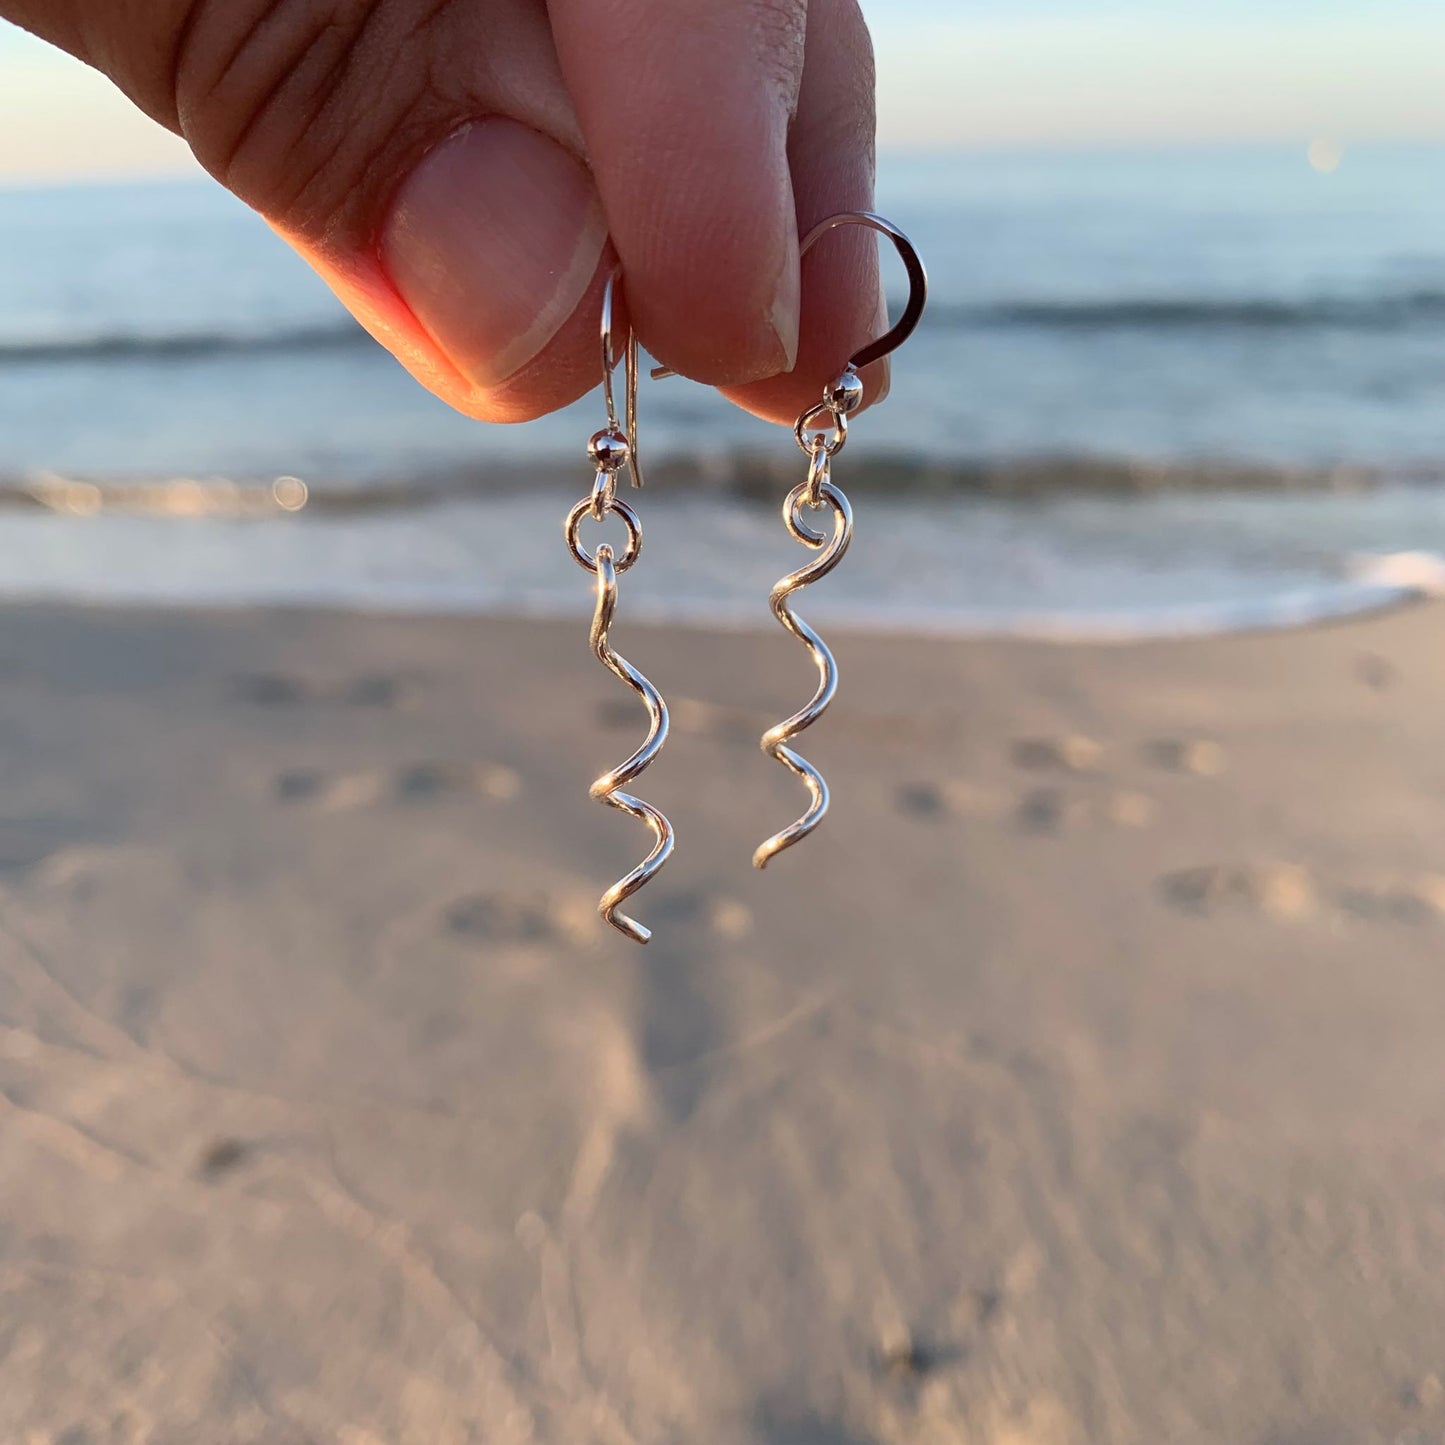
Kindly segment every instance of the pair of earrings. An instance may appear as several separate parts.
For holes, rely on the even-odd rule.
[[[777,583],[770,594],[770,607],[778,622],[807,648],[819,673],[819,685],[809,704],[764,734],[761,749],[799,778],[809,793],[809,807],[798,820],[763,843],[753,856],[758,869],[814,831],[829,808],[829,791],[822,773],[790,745],[830,706],[838,687],[838,670],[833,655],[817,632],[793,609],[794,594],[830,573],[841,562],[853,538],[853,515],[847,497],[831,478],[832,461],[848,440],[848,416],[862,404],[864,387],[858,371],[902,346],[916,328],[926,304],[928,278],[910,239],[885,219],[869,212],[846,212],[820,223],[801,243],[801,255],[834,228],[847,225],[867,226],[891,240],[904,262],[910,285],[909,301],[899,322],[884,336],[860,350],[795,424],[794,437],[808,459],[807,478],[788,493],[781,512],[790,536],[819,555]],[[659,690],[610,644],[610,630],[618,607],[618,578],[636,564],[642,548],[642,526],[636,510],[617,495],[618,477],[626,469],[634,489],[644,485],[637,444],[638,341],[630,331],[624,350],[625,407],[620,421],[613,386],[619,358],[614,336],[613,317],[616,273],[605,287],[601,328],[603,387],[608,425],[592,437],[587,448],[596,470],[593,488],[568,514],[563,531],[572,558],[596,579],[596,601],[590,636],[592,650],[602,664],[637,693],[649,714],[649,731],[641,746],[621,765],[594,781],[589,796],[648,825],[655,841],[648,856],[604,894],[599,903],[601,918],[636,943],[647,944],[652,933],[621,908],[659,872],[674,851],[675,835],[671,823],[656,807],[625,791],[652,763],[667,742],[670,714]],[[620,518],[627,538],[619,555],[606,543],[589,552],[579,536],[583,520],[603,521],[610,515]],[[832,532],[814,529],[803,516],[804,509],[831,513]],[[664,368],[656,369],[654,379],[672,375]]]

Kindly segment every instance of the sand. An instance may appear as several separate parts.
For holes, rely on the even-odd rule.
[[[799,810],[800,789],[756,751],[756,735],[812,686],[806,657],[782,635],[714,635],[619,625],[615,640],[672,695],[677,735],[644,789],[678,824],[679,855],[635,909],[659,936],[645,952],[601,929],[594,899],[646,847],[644,829],[586,799],[586,783],[642,736],[636,702],[588,656],[584,628],[483,620],[34,608],[0,615],[0,1441],[22,1445],[451,1445],[455,1442],[1069,1445],[1120,1442],[1303,1445],[1445,1441],[1445,684],[1436,607],[1311,633],[1122,647],[839,639],[844,693],[807,746],[835,784],[835,814],[810,843],[754,875],[751,848]]]

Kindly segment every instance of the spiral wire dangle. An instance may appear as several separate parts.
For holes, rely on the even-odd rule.
[[[674,848],[674,831],[667,818],[654,806],[622,790],[648,768],[667,741],[670,720],[664,699],[650,681],[635,667],[610,646],[609,633],[617,605],[617,567],[610,547],[603,545],[597,549],[597,604],[591,631],[591,645],[600,662],[639,694],[648,712],[650,728],[644,743],[622,766],[598,778],[589,791],[591,797],[646,823],[653,830],[654,846],[647,858],[604,894],[598,909],[604,920],[637,943],[646,944],[652,935],[646,927],[619,911],[622,905],[646,885],[668,860]]]
[[[783,520],[794,539],[820,554],[810,563],[780,580],[770,593],[770,606],[779,623],[807,648],[817,668],[820,682],[813,698],[803,709],[762,735],[761,750],[802,780],[811,800],[805,813],[794,823],[768,839],[756,851],[752,860],[759,870],[817,829],[830,805],[829,787],[820,771],[789,744],[820,718],[836,696],[839,674],[834,656],[817,632],[794,611],[793,598],[802,589],[828,575],[841,562],[853,538],[854,524],[850,503],[831,478],[832,461],[848,441],[848,416],[863,403],[864,387],[858,371],[902,345],[916,327],[926,305],[927,275],[909,239],[886,219],[863,211],[833,216],[816,227],[801,243],[803,255],[829,231],[844,225],[863,225],[888,237],[899,251],[909,278],[910,294],[904,313],[888,333],[856,353],[843,372],[824,389],[822,401],[802,414],[794,428],[798,445],[809,458],[808,479],[790,492],[783,505]],[[801,510],[832,510],[832,537],[807,525]]]
[[[610,425],[591,439],[588,450],[597,467],[594,490],[571,510],[565,522],[565,538],[574,561],[596,577],[596,603],[590,635],[591,648],[600,662],[638,694],[647,710],[650,730],[642,744],[622,765],[598,778],[590,788],[590,797],[649,825],[655,842],[647,858],[603,894],[598,906],[602,919],[639,945],[648,943],[652,932],[620,909],[651,880],[669,860],[674,847],[674,830],[665,815],[654,806],[624,791],[651,765],[667,741],[670,723],[667,706],[657,688],[610,644],[610,633],[618,603],[618,578],[635,564],[643,546],[641,522],[633,508],[616,496],[617,473],[628,467],[634,488],[642,485],[635,444],[637,358],[636,339],[630,337],[626,352],[627,387],[626,432],[619,426],[613,401],[611,379],[617,361],[612,341],[612,304],[615,274],[605,292],[602,333],[606,402]],[[580,540],[579,528],[585,518],[601,522],[609,515],[616,515],[626,527],[627,541],[620,557],[605,543],[590,552]]]
[[[770,594],[770,607],[780,624],[807,647],[819,672],[819,686],[812,700],[798,712],[763,735],[761,750],[798,776],[810,793],[810,806],[801,818],[763,843],[754,854],[754,866],[762,870],[776,856],[803,839],[819,825],[830,804],[829,790],[821,771],[787,744],[821,717],[836,695],[839,674],[835,658],[818,633],[792,607],[793,594],[830,573],[842,560],[852,540],[854,523],[851,507],[844,493],[830,481],[828,454],[816,453],[808,481],[793,489],[785,502],[782,515],[792,537],[821,554],[810,563],[780,580]],[[832,538],[809,528],[799,513],[804,505],[816,508],[827,506],[833,513]],[[815,489],[817,501],[808,494]]]

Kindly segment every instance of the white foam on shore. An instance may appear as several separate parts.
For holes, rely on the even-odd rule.
[[[1233,605],[1185,606],[1149,612],[1106,611],[1002,612],[981,610],[851,606],[845,603],[820,603],[807,607],[809,619],[859,635],[928,636],[943,638],[1003,638],[1064,643],[1128,643],[1159,639],[1180,639],[1299,628],[1372,615],[1419,603],[1445,594],[1416,587],[1341,583]],[[773,625],[771,618],[757,609],[718,609],[710,604],[690,604],[684,599],[680,605],[633,607],[632,621],[656,625],[679,624],[733,631],[753,630]],[[515,615],[545,620],[576,616],[578,609],[539,599],[518,608]]]
[[[1228,502],[1162,504],[1110,499],[1032,506],[969,499],[865,498],[858,504],[859,536],[842,569],[808,594],[804,611],[820,624],[857,632],[1118,642],[1295,627],[1369,613],[1445,594],[1445,557],[1429,552],[1333,556],[1324,545],[1292,550],[1274,544],[1298,519],[1246,509],[1230,523]],[[289,606],[576,619],[590,608],[590,584],[562,547],[559,522],[565,505],[553,494],[533,493],[367,514],[305,514],[256,520],[161,517],[103,512],[91,518],[18,513],[0,516],[0,594],[11,600],[190,606]],[[629,620],[743,629],[773,627],[766,600],[772,582],[809,555],[787,538],[773,510],[719,497],[645,497],[646,553],[624,580],[623,604]]]

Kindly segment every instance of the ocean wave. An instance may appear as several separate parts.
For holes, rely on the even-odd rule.
[[[1328,328],[1389,331],[1445,317],[1445,290],[1424,289],[1374,296],[1326,296],[1307,298],[1104,297],[1095,299],[1038,299],[967,305],[934,305],[926,321],[932,328],[960,330],[1015,327],[1069,331],[1108,330],[1278,330]]]
[[[1042,518],[1025,530],[998,517],[953,515],[926,504],[890,508],[870,520],[870,548],[848,567],[848,586],[811,603],[810,617],[821,626],[859,634],[1015,637],[1061,642],[1119,643],[1308,626],[1437,599],[1445,594],[1445,558],[1428,553],[1350,557],[1324,550],[1312,559],[1243,559],[1225,536],[1192,548],[1177,564],[1160,568],[1152,559],[1176,551],[1177,525],[1100,548],[1096,532]],[[0,540],[12,562],[0,579],[0,595],[5,601],[224,607],[274,606],[579,620],[587,604],[556,534],[555,499],[531,494],[481,507],[458,503],[403,519],[336,516],[269,524],[204,526],[179,540],[171,517],[91,518],[55,546],[31,531],[47,519],[0,514]],[[717,502],[681,499],[649,513],[663,540],[655,566],[628,593],[631,621],[749,632],[774,627],[763,599],[788,547],[773,517],[736,509],[726,520],[738,557],[720,574],[687,567],[680,542],[725,519]]]
[[[1445,290],[1421,289],[1374,296],[1326,296],[1300,299],[1119,296],[1088,299],[1020,299],[973,304],[933,302],[924,323],[930,330],[957,331],[1019,328],[1078,332],[1119,330],[1196,331],[1284,330],[1317,328],[1389,331],[1445,319]],[[102,362],[202,360],[228,356],[331,352],[375,345],[362,327],[344,318],[337,321],[254,330],[207,329],[149,333],[117,332],[0,337],[0,366]]]
[[[225,355],[330,351],[375,344],[359,325],[346,321],[262,331],[200,331],[151,334],[113,333],[68,336],[0,339],[0,366],[21,364],[145,360],[201,360]]]
[[[1221,460],[1158,459],[1062,454],[1010,458],[956,457],[944,461],[898,452],[859,452],[849,485],[861,495],[924,499],[968,496],[1001,501],[1042,501],[1081,496],[1121,499],[1177,495],[1346,496],[1370,493],[1392,486],[1432,490],[1445,488],[1445,460],[1403,467],[1279,465]],[[476,459],[461,467],[404,466],[368,478],[309,474],[304,478],[249,474],[160,476],[126,473],[0,472],[0,512],[35,509],[87,515],[100,512],[187,516],[248,516],[293,509],[283,499],[301,487],[307,511],[335,513],[403,512],[456,500],[555,492],[565,471],[544,454],[495,469]],[[649,474],[667,495],[724,497],[771,508],[797,477],[787,455],[739,450],[700,458],[684,453],[661,454],[649,462]]]

